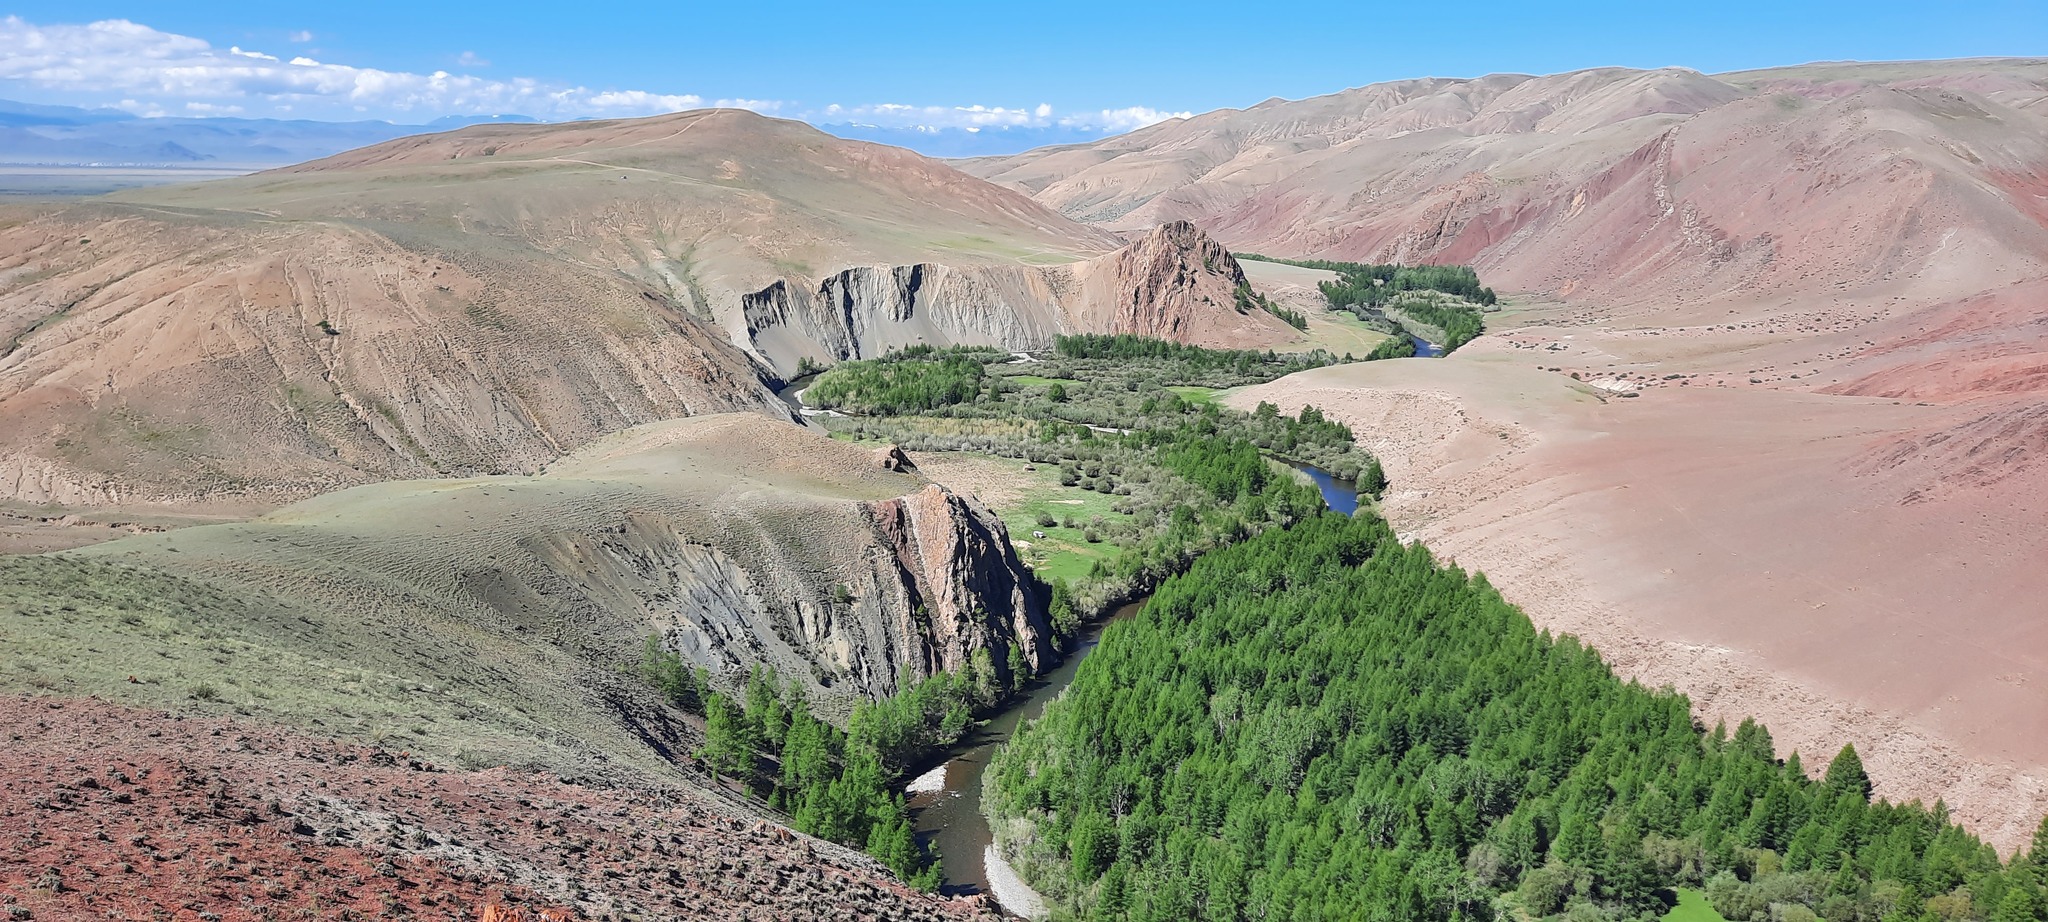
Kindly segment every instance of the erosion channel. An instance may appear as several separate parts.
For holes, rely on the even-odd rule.
[[[995,750],[1007,741],[1023,721],[1034,719],[1071,683],[1081,663],[1094,648],[1108,625],[1134,617],[1142,610],[1144,598],[1116,608],[1108,618],[1087,627],[1062,664],[1038,679],[1033,688],[1007,709],[972,731],[945,761],[911,781],[905,791],[919,838],[941,859],[946,894],[988,893],[1010,913],[1031,917],[1042,916],[1039,899],[994,851],[991,828],[981,809],[984,773]],[[1328,508],[1348,516],[1358,507],[1356,486],[1309,464],[1290,464],[1315,481]]]

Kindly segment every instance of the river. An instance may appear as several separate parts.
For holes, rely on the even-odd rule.
[[[1336,478],[1329,473],[1312,465],[1301,463],[1289,462],[1289,466],[1309,476],[1319,489],[1327,507],[1331,510],[1347,516],[1354,515],[1358,506],[1358,496],[1355,482]]]
[[[1429,358],[1442,357],[1443,351],[1440,346],[1411,334],[1409,336],[1415,347],[1415,356]]]
[[[777,395],[790,409],[798,422],[809,428],[821,428],[809,420],[811,416],[821,411],[807,409],[801,399],[801,393],[818,377],[816,372],[793,380],[777,391]]]
[[[1023,698],[973,731],[945,762],[912,780],[906,791],[919,838],[941,859],[944,878],[942,892],[949,895],[988,893],[1009,912],[1029,918],[1043,917],[1041,900],[994,851],[992,831],[981,809],[984,773],[997,748],[1009,739],[1023,721],[1036,718],[1072,681],[1082,660],[1095,648],[1106,626],[1137,616],[1144,603],[1142,599],[1116,609],[1109,618],[1086,627],[1080,641],[1059,666],[1039,678]],[[1316,483],[1329,509],[1349,516],[1358,506],[1355,483],[1340,480],[1312,465],[1291,463]]]
[[[1134,617],[1144,604],[1140,601],[1117,608],[1107,620],[1087,626],[1078,645],[1059,666],[1037,679],[1025,697],[972,732],[947,761],[911,782],[909,802],[920,839],[942,860],[945,894],[989,893],[1007,908],[1021,914],[1037,899],[993,853],[991,830],[981,808],[984,772],[996,749],[1010,738],[1022,721],[1040,717],[1047,704],[1070,684],[1082,660],[1094,648],[1107,625]]]

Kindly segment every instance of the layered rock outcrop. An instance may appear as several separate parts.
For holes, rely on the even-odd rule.
[[[108,542],[73,554],[179,574],[232,597],[269,600],[289,612],[283,622],[327,625],[336,639],[290,635],[279,640],[296,656],[345,642],[353,657],[409,684],[456,688],[469,701],[496,701],[513,689],[534,719],[626,759],[645,758],[646,731],[609,739],[620,697],[641,686],[619,670],[639,665],[650,635],[729,689],[762,664],[806,690],[821,713],[842,714],[856,702],[893,694],[938,671],[959,671],[978,658],[1006,679],[1013,656],[1036,672],[1057,660],[1042,594],[1012,549],[1001,521],[987,509],[910,471],[876,465],[873,451],[756,414],[732,412],[656,423],[615,434],[567,457],[539,475],[391,482],[343,491],[292,505],[249,523],[199,527]],[[254,637],[260,623],[224,629]]]
[[[976,651],[989,651],[989,665],[1005,683],[1012,679],[1008,652],[1013,646],[1035,674],[1051,664],[1054,655],[1045,602],[1036,580],[1016,558],[1002,521],[986,509],[935,484],[909,495],[868,506],[875,530],[896,566],[896,579],[891,581],[879,573],[877,581],[903,597],[882,609],[894,615],[894,632],[923,646],[902,651],[904,662],[919,660],[924,673],[966,671]]]
[[[933,264],[847,268],[811,288],[786,277],[740,299],[747,344],[784,375],[793,374],[805,358],[819,364],[880,355],[909,345],[984,345],[1023,350],[1044,349],[1061,333],[1129,333],[1217,347],[1256,348],[1292,339],[1293,331],[1269,313],[1239,309],[1233,291],[1245,276],[1228,250],[1187,221],[1163,223],[1131,244],[1093,259],[1056,266],[991,266],[964,268]]]

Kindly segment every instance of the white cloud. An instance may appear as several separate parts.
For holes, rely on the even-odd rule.
[[[718,108],[729,108],[744,109],[764,114],[777,112],[782,110],[786,104],[780,101],[739,98],[715,100],[712,105]]]
[[[150,118],[163,117],[166,113],[160,106],[153,103],[145,103],[131,99],[122,99],[112,104],[112,107],[136,115]]]
[[[223,51],[202,39],[164,32],[127,20],[108,20],[82,25],[41,25],[8,15],[0,20],[0,95],[110,106],[150,118],[169,114],[283,116],[298,118],[373,117],[413,123],[447,115],[521,114],[546,119],[644,116],[709,105],[772,113],[819,123],[915,130],[927,134],[995,129],[1062,129],[1079,134],[1107,135],[1190,115],[1140,106],[1064,113],[1048,103],[1014,106],[993,105],[831,104],[821,108],[783,101],[742,98],[707,99],[697,94],[565,85],[526,78],[493,79],[441,70],[423,74],[323,62],[305,54],[281,56],[232,44]],[[471,50],[453,58],[457,68],[483,68],[491,65]],[[309,30],[286,35],[293,44],[312,42]]]
[[[1110,134],[1124,132],[1171,119],[1191,117],[1190,112],[1169,112],[1142,106],[1059,114],[1050,104],[1041,103],[1033,107],[974,106],[922,106],[886,103],[865,105],[829,105],[809,116],[823,124],[846,124],[864,127],[907,128],[933,132],[960,128],[974,133],[986,128],[1030,128],[1059,127]]]
[[[698,95],[628,90],[601,90],[522,79],[496,80],[444,72],[421,74],[325,63],[300,55],[287,62],[260,50],[231,46],[224,52],[197,38],[162,32],[127,20],[109,20],[82,25],[38,25],[12,15],[0,19],[0,87],[10,83],[75,96],[121,97],[129,111],[161,113],[166,106],[242,106],[261,115],[290,106],[304,116],[327,112],[358,112],[391,117],[516,113],[548,118],[651,115],[701,105]]]
[[[1194,113],[1188,111],[1170,112],[1140,106],[1115,109],[1064,117],[1060,121],[1064,125],[1106,129],[1115,132],[1130,131],[1164,121],[1191,118]]]

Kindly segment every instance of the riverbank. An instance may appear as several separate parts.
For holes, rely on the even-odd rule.
[[[1090,624],[1060,666],[1036,680],[1021,698],[977,728],[939,764],[913,778],[904,789],[919,840],[941,860],[944,895],[988,894],[1008,911],[1035,920],[1046,913],[1044,902],[1003,858],[982,805],[985,772],[997,749],[1011,738],[1023,724],[1042,715],[1047,705],[1070,685],[1082,663],[1111,625],[1136,617],[1146,602],[1141,599],[1117,607],[1108,618]],[[1328,509],[1349,516],[1359,507],[1356,486],[1309,464],[1288,464],[1314,481]]]
[[[1142,600],[1118,607],[1108,618],[1090,625],[1061,665],[1042,676],[1008,708],[980,725],[939,765],[919,776],[905,791],[919,840],[942,861],[943,895],[989,894],[1007,909],[1030,918],[1037,917],[1023,910],[1042,905],[994,850],[994,836],[981,807],[985,771],[996,749],[1009,739],[1023,722],[1034,719],[1071,683],[1079,667],[1110,625],[1134,617],[1144,605]]]
[[[1953,814],[2005,851],[2024,845],[2048,803],[2048,690],[2024,678],[2043,673],[2041,649],[2009,615],[2026,607],[2048,571],[2023,562],[2042,558],[2040,495],[2015,478],[2000,493],[1952,483],[1936,502],[1901,502],[1914,470],[1875,467],[1893,433],[1936,430],[1964,414],[1950,408],[1752,387],[1665,383],[1655,365],[1637,374],[1659,381],[1638,400],[1608,400],[1566,375],[1529,367],[1529,356],[1595,367],[1647,348],[1644,336],[1591,335],[1576,328],[1492,332],[1441,361],[1355,365],[1319,370],[1232,392],[1225,402],[1244,410],[1268,400],[1287,413],[1309,403],[1353,427],[1393,480],[1383,511],[1404,537],[1423,540],[1442,557],[1482,571],[1541,626],[1578,635],[1601,650],[1624,675],[1687,692],[1707,724],[1754,715],[1771,726],[1781,755],[1827,753],[1856,744],[1881,794],[1896,801],[1944,799]],[[1900,547],[1913,548],[1912,566],[1901,566]]]

